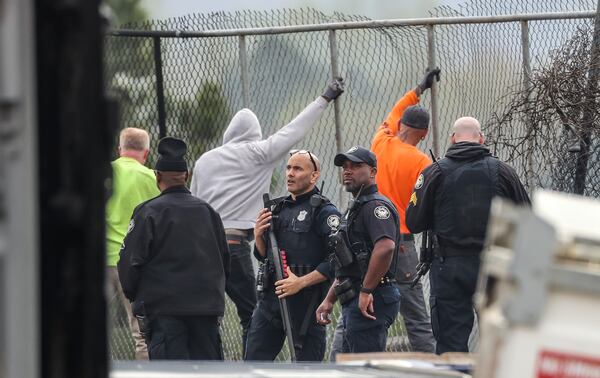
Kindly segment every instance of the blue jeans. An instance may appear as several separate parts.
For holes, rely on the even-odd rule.
[[[240,244],[235,244],[231,240],[228,243],[231,259],[231,269],[229,278],[226,283],[226,293],[235,304],[242,328],[242,343],[244,349],[246,345],[247,336],[253,312],[257,301],[255,287],[255,278],[253,266],[251,259],[251,252],[248,240],[236,241]]]
[[[432,328],[437,342],[436,353],[441,354],[447,352],[468,352],[468,340],[473,327],[474,317],[473,297],[476,287],[480,263],[480,255],[456,256],[443,258],[436,257],[432,263],[429,275],[430,279],[430,297]]]
[[[344,328],[344,339],[342,351],[348,353],[380,352],[385,351],[388,329],[393,323],[399,311],[400,305],[400,293],[395,284],[379,287],[373,292],[375,320],[368,319],[363,316],[358,307],[358,296],[342,305],[342,313]]]

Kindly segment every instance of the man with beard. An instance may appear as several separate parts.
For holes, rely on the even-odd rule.
[[[341,236],[335,250],[335,281],[324,300],[316,311],[317,321],[321,324],[329,324],[332,310],[336,299],[341,301],[344,334],[342,352],[347,353],[379,352],[385,350],[388,329],[394,321],[398,313],[400,304],[400,294],[395,282],[395,274],[399,236],[399,215],[390,200],[378,193],[375,177],[377,170],[377,160],[372,152],[362,147],[356,146],[344,153],[336,155],[334,162],[336,166],[343,167],[343,181],[345,189],[353,194],[353,200],[342,220],[339,232]]]

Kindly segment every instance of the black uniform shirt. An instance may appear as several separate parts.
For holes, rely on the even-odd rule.
[[[395,242],[398,240],[399,224],[397,224],[393,214],[396,210],[389,204],[384,201],[376,199],[361,203],[364,197],[378,192],[377,186],[373,185],[364,189],[358,199],[356,199],[357,203],[353,206],[358,208],[346,214],[344,220],[347,224],[348,230],[347,234],[354,253],[360,250],[367,250],[371,252],[377,242],[383,238],[387,238]],[[357,262],[336,271],[336,278],[352,277],[355,279],[363,278]]]
[[[134,301],[134,309],[143,301],[147,311],[152,314],[171,315],[193,315],[222,316],[224,311],[224,293],[226,277],[229,273],[229,253],[222,223],[218,214],[205,202],[191,195],[188,189],[182,185],[166,189],[157,197],[139,205],[135,210],[121,250],[118,265],[119,276],[124,293],[129,300]]]
[[[391,209],[389,204],[383,201],[377,200],[372,200],[360,206],[359,212],[354,217],[351,213],[349,217],[354,219],[351,225],[349,225],[349,238],[352,243],[364,240],[369,248],[373,248],[377,241],[383,238],[387,238],[396,241],[397,239],[399,227],[396,223],[392,212],[396,209]],[[359,198],[371,194],[378,192],[377,186],[373,185],[364,189]]]
[[[406,213],[406,223],[411,233],[419,233],[428,229],[432,229],[435,214],[434,212],[438,190],[443,180],[443,175],[439,165],[434,162],[424,170],[417,180],[414,191],[411,196]],[[530,199],[518,176],[512,167],[502,161],[498,161],[498,185],[496,189],[496,195],[509,199],[518,204],[530,204]],[[464,142],[460,142],[455,144],[449,148],[445,158],[456,158],[460,157],[466,159],[471,156],[482,155],[489,155],[489,151],[487,147],[476,143]]]
[[[310,203],[310,197],[320,192],[315,188],[311,191],[298,196],[294,199],[290,196],[286,197],[275,209],[274,228],[279,248],[286,252],[288,264],[293,267],[310,267],[310,270],[315,270],[329,278],[333,277],[328,260],[329,255],[328,242],[328,235],[336,230],[340,223],[340,214],[336,207],[328,201],[315,209]],[[255,256],[260,260],[264,259],[255,250]],[[299,273],[309,273],[305,271]]]

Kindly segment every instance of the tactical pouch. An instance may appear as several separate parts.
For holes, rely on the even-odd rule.
[[[355,286],[350,278],[347,278],[342,281],[337,284],[339,285],[334,286],[333,290],[341,304],[343,304],[353,299],[358,295],[358,291],[356,290]]]
[[[366,273],[368,269],[368,266],[370,258],[371,253],[364,250],[360,250],[356,255],[359,268],[363,277]]]
[[[346,267],[353,263],[354,259],[353,253],[348,247],[344,239],[343,231],[337,231],[329,236],[329,244],[333,249],[335,257],[337,261],[337,265],[341,267],[341,268]]]

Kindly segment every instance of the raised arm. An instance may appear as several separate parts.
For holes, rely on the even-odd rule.
[[[381,133],[384,132],[394,135],[398,132],[400,120],[405,109],[410,106],[418,104],[420,96],[423,93],[433,85],[434,80],[439,81],[441,71],[438,67],[432,70],[427,70],[420,83],[413,89],[405,93],[396,103],[384,121],[379,127],[376,137]]]
[[[334,100],[342,94],[344,90],[343,78],[337,78],[329,83],[323,95],[319,97],[309,105],[289,123],[283,127],[278,131],[266,139],[257,143],[258,152],[263,158],[265,162],[272,162],[278,160],[288,152],[291,148],[305,137],[308,132],[317,122],[330,101]]]

